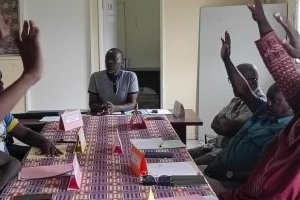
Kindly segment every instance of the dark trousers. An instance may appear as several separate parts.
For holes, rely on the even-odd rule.
[[[7,148],[9,152],[9,154],[17,159],[21,162],[27,153],[30,148],[31,147],[25,146],[21,146],[13,144],[9,144],[11,145],[7,145]]]

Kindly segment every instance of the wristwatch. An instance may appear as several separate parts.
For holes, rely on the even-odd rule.
[[[232,179],[233,177],[233,172],[229,170],[226,172],[226,178],[228,179]]]

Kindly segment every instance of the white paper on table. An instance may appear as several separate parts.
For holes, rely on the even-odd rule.
[[[147,166],[149,174],[155,177],[158,177],[164,175],[170,176],[175,175],[196,175],[200,174],[199,169],[196,169],[193,164],[192,162],[171,162],[169,163],[148,163]]]
[[[149,113],[144,109],[138,109],[138,113],[141,115],[149,115]],[[125,115],[130,116],[134,114],[135,110],[130,110],[132,111],[128,111],[124,112]]]
[[[146,139],[130,139],[130,141],[136,148],[141,149],[160,149],[163,142],[162,138],[150,138]]]
[[[182,148],[187,146],[180,140],[165,140],[161,143],[160,147],[163,148]]]
[[[208,196],[203,196],[203,199],[206,200],[219,200],[218,197],[210,195]]]
[[[153,114],[164,115],[171,114],[173,113],[166,109],[146,109],[146,110],[149,114]],[[153,112],[153,110],[157,111],[157,113]]]
[[[121,115],[123,113],[121,112],[114,112],[110,115]]]
[[[60,117],[58,116],[46,116],[41,119],[38,121],[45,122],[58,122]]]
[[[194,195],[181,196],[173,197],[159,198],[155,200],[205,200],[204,197],[198,194],[196,194]]]

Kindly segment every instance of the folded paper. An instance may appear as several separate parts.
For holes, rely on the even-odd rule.
[[[62,114],[60,115],[59,124],[59,130],[66,131],[73,130],[71,129],[77,128],[83,126],[83,122],[82,117],[80,110],[76,110],[72,111],[66,111]]]
[[[173,114],[175,118],[184,118],[185,116],[185,110],[183,106],[179,101],[175,100],[175,102],[173,108]]]
[[[147,162],[145,156],[145,154],[138,149],[133,145],[132,144],[131,153],[130,167],[133,173],[137,176],[144,176],[148,175]]]
[[[112,148],[112,150],[113,154],[118,155],[123,154],[123,149],[121,140],[119,134],[118,130],[116,130],[116,132],[113,145]]]
[[[77,133],[78,137],[76,147],[76,152],[83,153],[84,153],[85,149],[87,145],[87,142],[86,141],[84,132],[83,127],[80,127],[79,131],[78,129],[78,135]]]
[[[67,190],[76,190],[80,189],[82,178],[82,174],[76,153],[75,152],[74,157],[74,158],[72,163],[63,164],[49,165],[44,166],[28,167],[23,167],[19,173],[18,178],[20,180],[29,180],[47,178],[59,176],[69,176],[71,175],[68,186]]]
[[[148,200],[155,200],[154,195],[154,194],[151,188],[150,187],[149,193],[147,199]]]
[[[68,189],[66,190],[76,190],[80,189],[82,178],[82,173],[80,169],[80,167],[76,154],[75,154],[73,162],[73,169],[68,186]]]
[[[143,118],[139,113],[137,109],[135,109],[131,117],[129,126],[130,126],[131,129],[144,129],[148,128],[146,126],[146,124]]]

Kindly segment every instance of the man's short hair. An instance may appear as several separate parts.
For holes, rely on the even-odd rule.
[[[274,101],[274,99],[277,93],[278,95],[279,91],[280,93],[281,91],[277,85],[276,83],[275,83],[271,85],[268,90],[266,95],[268,99],[272,101],[273,99]]]
[[[245,63],[238,65],[237,68],[240,72],[245,78],[246,79],[254,79],[258,80],[258,74],[256,66],[252,64],[246,63]]]
[[[114,53],[115,55],[120,54],[121,54],[123,59],[124,55],[122,51],[120,49],[116,48],[111,48],[111,49],[107,51],[106,55],[109,54]]]

